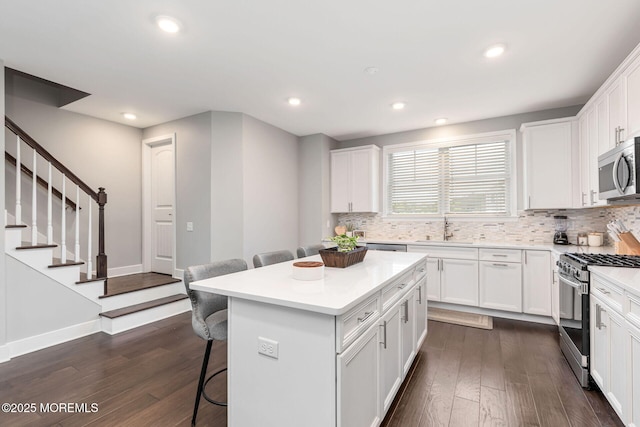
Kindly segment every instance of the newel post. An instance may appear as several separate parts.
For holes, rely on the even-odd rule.
[[[107,195],[105,192],[103,187],[99,187],[98,198],[99,213],[98,224],[99,229],[98,240],[98,254],[96,258],[96,276],[100,278],[107,278],[107,256],[105,252],[105,243],[104,220],[104,207],[107,202]]]

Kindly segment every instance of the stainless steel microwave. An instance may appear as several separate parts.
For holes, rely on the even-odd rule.
[[[621,144],[598,157],[599,179],[599,198],[610,200],[635,199],[640,199],[640,189],[637,185],[638,179],[640,175],[640,137],[636,137]]]

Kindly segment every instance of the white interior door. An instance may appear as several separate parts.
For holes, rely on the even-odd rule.
[[[175,245],[175,159],[174,135],[162,137],[143,141],[145,177],[144,190],[144,208],[146,212],[144,228],[145,238],[144,257],[145,261],[144,270],[173,275],[174,271]]]

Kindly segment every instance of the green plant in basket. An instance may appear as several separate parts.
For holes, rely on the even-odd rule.
[[[345,234],[341,234],[330,238],[331,241],[337,244],[339,252],[348,252],[354,250],[357,246],[358,236],[349,237]]]

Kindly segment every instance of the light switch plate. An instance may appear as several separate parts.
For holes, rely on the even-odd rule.
[[[194,222],[188,222],[187,221],[186,226],[188,232],[192,232],[194,230],[193,223]]]

